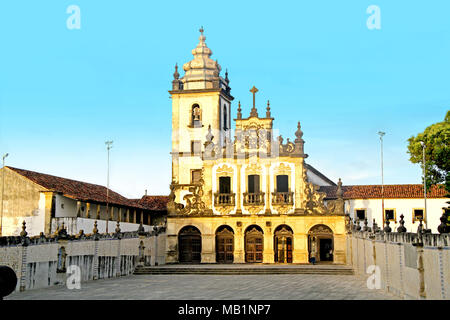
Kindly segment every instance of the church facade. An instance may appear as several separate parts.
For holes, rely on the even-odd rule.
[[[346,233],[350,221],[345,214],[340,180],[337,185],[325,177],[313,173],[305,162],[304,142],[300,122],[293,124],[294,141],[276,135],[269,102],[261,115],[256,106],[257,87],[250,90],[253,95],[253,104],[249,117],[244,117],[239,102],[235,122],[235,130],[231,128],[231,104],[233,100],[227,72],[224,78],[220,76],[221,68],[217,61],[211,59],[212,51],[207,47],[202,28],[200,41],[192,53],[195,59],[183,65],[184,74],[181,78],[176,65],[170,93],[172,100],[172,181],[168,205],[167,228],[166,263],[308,263],[312,257],[321,262],[346,264]],[[326,201],[313,180],[322,181],[323,185],[336,186],[336,198]]]

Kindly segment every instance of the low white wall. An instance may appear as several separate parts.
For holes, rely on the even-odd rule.
[[[450,299],[450,234],[441,235],[435,234],[423,235],[423,246],[416,245],[417,233],[404,233],[374,234],[366,232],[354,232],[347,237],[348,258],[356,273],[369,277],[368,268],[372,265],[379,267],[381,278],[381,289],[385,290],[405,299]]]
[[[112,237],[111,235],[99,235],[97,240],[92,236],[82,239],[66,240],[57,238],[47,239],[33,238],[35,239],[21,238],[22,244],[11,245],[0,247],[0,265],[8,265],[15,271],[18,278],[17,290],[21,291],[58,285],[65,285],[68,275],[64,270],[60,272],[58,267],[62,257],[61,252],[65,251],[65,270],[73,264],[81,268],[81,282],[133,274],[136,264],[153,265],[165,264],[165,233],[152,232],[146,235],[139,236],[134,232],[122,234],[123,238]]]

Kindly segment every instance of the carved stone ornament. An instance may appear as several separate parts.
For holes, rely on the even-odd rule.
[[[169,199],[168,208],[169,214],[182,215],[202,215],[206,211],[206,206],[203,200],[204,170],[203,168],[201,172],[201,177],[197,183],[190,186],[189,190],[191,193],[185,195],[182,199],[186,201],[186,206],[180,203],[175,203],[174,189],[176,189],[176,184],[172,183],[171,186],[171,194],[169,195]]]
[[[323,200],[326,195],[325,193],[318,192],[319,187],[307,181],[306,168],[303,168],[304,194],[304,198],[302,206],[305,208],[305,213],[311,215],[316,214],[321,215],[325,215],[330,214],[330,210],[326,207]]]

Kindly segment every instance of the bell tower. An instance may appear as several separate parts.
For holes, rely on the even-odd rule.
[[[234,98],[230,95],[228,72],[225,73],[225,78],[220,76],[221,67],[216,60],[211,59],[212,51],[206,46],[203,26],[200,30],[199,44],[192,51],[194,58],[183,65],[184,76],[180,77],[178,70],[178,65],[175,65],[174,77],[170,91],[172,102],[172,180],[179,184],[193,184],[199,177],[199,173],[203,166],[202,155],[204,144],[210,128],[215,144],[223,144],[226,138],[230,138],[231,122],[231,102]]]

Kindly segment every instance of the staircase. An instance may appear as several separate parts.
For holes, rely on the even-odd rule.
[[[329,275],[353,275],[354,271],[350,266],[342,265],[284,265],[245,264],[229,264],[231,265],[215,264],[185,265],[177,264],[179,265],[147,266],[137,266],[134,272],[135,275],[220,275],[264,275],[269,274],[273,275],[280,274],[306,274]]]

